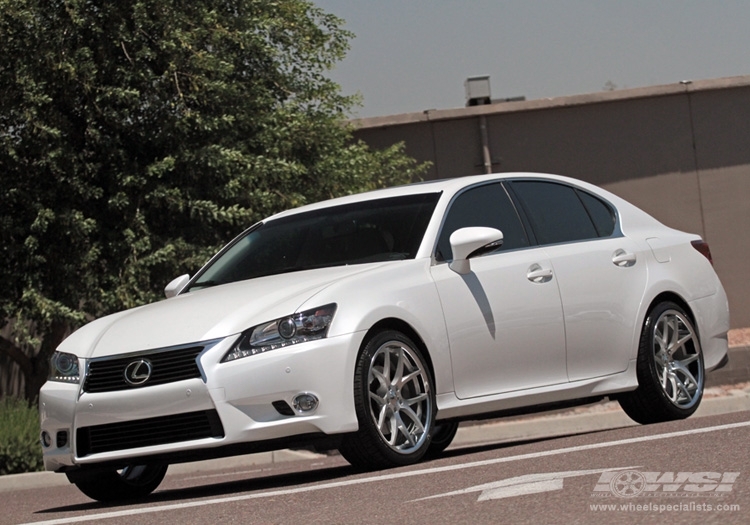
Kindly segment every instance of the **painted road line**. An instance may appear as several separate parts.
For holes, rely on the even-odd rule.
[[[351,480],[327,483],[311,486],[249,494],[158,506],[153,506],[94,514],[80,515],[73,517],[26,523],[22,525],[53,525],[75,523],[162,512],[179,510],[211,505],[282,496],[396,479],[454,471],[499,464],[592,450],[700,434],[746,427],[750,427],[750,421],[687,430],[570,447],[506,457],[411,471],[386,474]]]

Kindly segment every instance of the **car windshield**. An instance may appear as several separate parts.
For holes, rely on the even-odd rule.
[[[407,259],[414,258],[440,194],[428,193],[359,202],[297,214],[258,224],[225,248],[218,258],[206,267],[188,289],[192,290],[269,275],[326,267]]]

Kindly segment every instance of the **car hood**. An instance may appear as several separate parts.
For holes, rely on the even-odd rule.
[[[71,335],[60,345],[59,350],[83,357],[100,357],[217,339],[236,334],[258,324],[291,314],[318,292],[331,284],[356,274],[373,270],[389,262],[318,269],[271,276],[217,286],[179,295],[175,297],[100,318],[86,325]]]

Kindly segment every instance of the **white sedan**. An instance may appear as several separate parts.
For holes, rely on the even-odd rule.
[[[180,276],[166,287],[167,300],[103,317],[79,329],[61,344],[51,361],[51,373],[39,397],[45,469],[63,473],[89,497],[103,501],[146,496],[159,485],[170,463],[298,446],[338,449],[354,467],[372,469],[410,464],[438,454],[449,445],[460,421],[529,412],[610,397],[618,400],[628,416],[643,424],[689,417],[700,404],[707,372],[726,363],[729,320],[727,297],[713,269],[708,245],[698,236],[670,229],[629,203],[593,185],[560,176],[510,173],[421,183],[335,199],[280,213],[249,228],[225,247],[192,277]]]

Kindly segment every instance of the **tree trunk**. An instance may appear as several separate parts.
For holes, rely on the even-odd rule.
[[[28,373],[24,373],[25,381],[24,398],[31,402],[36,402],[38,398],[40,389],[47,380],[49,372],[49,360],[56,349],[66,336],[69,330],[67,323],[60,321],[55,321],[50,326],[43,338],[40,350],[38,354],[30,359],[31,365]]]
[[[30,402],[35,402],[42,386],[47,379],[49,370],[49,358],[68,333],[69,328],[66,322],[53,322],[43,337],[40,350],[35,356],[30,356],[19,347],[6,338],[0,337],[0,352],[9,356],[19,367],[24,379],[24,398]]]

